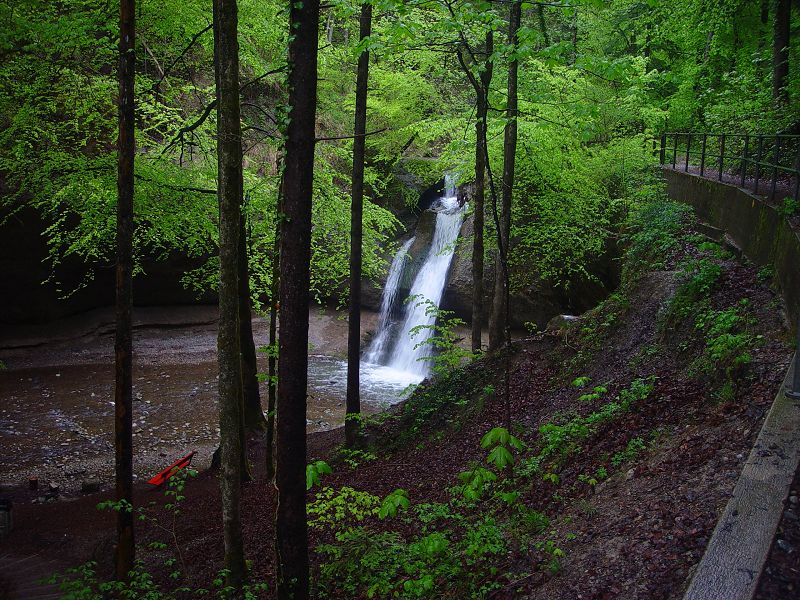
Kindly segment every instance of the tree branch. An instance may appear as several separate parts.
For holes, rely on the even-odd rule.
[[[136,179],[150,183],[157,183],[161,187],[175,191],[184,192],[192,192],[205,194],[216,195],[218,190],[214,189],[208,189],[204,188],[176,186],[160,182],[155,182],[151,179],[137,174],[133,175]]]
[[[217,103],[216,99],[208,104],[198,118],[192,124],[185,126],[178,130],[177,134],[161,152],[161,157],[180,141],[182,141],[186,133],[190,133],[195,130],[206,121],[212,111],[216,108]],[[249,86],[254,84],[268,76],[283,71],[287,67],[283,66],[267,72],[244,84],[239,87],[240,93]]]
[[[373,135],[387,131],[388,128],[384,128],[377,130],[357,135],[338,136],[328,137],[321,137],[315,138],[315,142],[340,140],[349,139],[353,139],[357,137],[364,137],[368,136]]]
[[[167,75],[186,54],[200,38],[204,34],[212,29],[213,24],[209,24],[204,28],[193,36],[189,43],[181,52],[162,72],[161,78],[154,84],[153,89],[156,93],[158,93],[160,85],[166,77]]]

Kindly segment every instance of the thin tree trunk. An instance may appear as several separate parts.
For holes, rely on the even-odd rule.
[[[276,221],[276,227],[272,258],[272,279],[270,289],[269,351],[268,358],[268,397],[266,443],[266,474],[267,480],[272,481],[275,475],[274,448],[275,417],[277,389],[276,371],[277,367],[277,333],[278,301],[280,274],[280,222],[279,217]],[[280,197],[277,206],[279,216],[282,211]]]
[[[116,279],[115,394],[115,497],[118,502],[126,502],[132,506],[133,498],[132,429],[132,315],[133,211],[135,136],[134,108],[135,50],[135,0],[120,0],[119,87],[118,179]],[[135,544],[132,510],[119,510],[117,518],[118,541],[115,560],[117,580],[125,581],[134,564]]]
[[[307,599],[309,592],[309,569],[305,474],[306,462],[306,412],[311,223],[317,80],[317,64],[319,13],[319,0],[306,0],[291,4],[288,67],[290,120],[287,130],[283,188],[284,218],[281,223],[280,333],[279,340],[277,437],[277,474],[278,502],[276,516],[277,597],[281,600]]]
[[[479,79],[471,78],[476,95],[476,136],[475,159],[475,202],[472,265],[473,292],[472,299],[472,334],[471,347],[473,352],[479,352],[482,347],[484,276],[484,245],[485,183],[486,160],[484,148],[486,144],[488,105],[488,94],[493,73],[493,65],[491,58],[493,51],[493,32],[491,29],[486,33],[484,53],[485,58],[483,70],[480,74]]]
[[[774,30],[773,45],[773,96],[776,101],[783,103],[789,102],[786,87],[789,75],[789,55],[791,8],[790,0],[775,0]]]
[[[480,90],[477,100],[476,120],[475,177],[475,207],[473,220],[474,226],[472,256],[472,278],[473,282],[472,303],[471,348],[473,352],[480,352],[482,345],[484,269],[484,215],[485,193],[485,162],[483,156],[483,139],[485,135],[486,118],[487,114],[484,91]]]
[[[757,61],[757,71],[759,79],[764,75],[765,62],[762,58],[762,54],[764,49],[768,43],[770,33],[769,28],[769,14],[770,0],[761,0],[760,13],[760,21],[761,27],[758,38],[758,53],[759,57]]]
[[[367,107],[367,88],[369,72],[369,53],[366,49],[361,52],[358,61],[355,108],[355,117],[353,151],[351,222],[350,275],[348,337],[348,353],[345,434],[346,447],[356,447],[360,430],[360,383],[359,378],[361,334],[361,297],[363,218],[363,201]],[[361,6],[360,23],[360,41],[371,35],[372,4],[366,2]]]
[[[572,35],[571,39],[572,45],[572,50],[570,64],[574,65],[577,59],[578,31],[578,8],[574,6],[574,11],[572,23]]]
[[[258,368],[251,318],[251,304],[247,247],[246,216],[242,213],[240,218],[241,224],[239,234],[239,308],[242,384],[244,429],[248,431],[263,431],[266,425],[261,403],[257,372]]]
[[[510,324],[508,318],[509,290],[508,254],[510,238],[511,212],[515,171],[515,159],[517,139],[517,86],[518,60],[514,56],[509,63],[507,90],[506,124],[504,134],[504,153],[502,188],[502,200],[499,221],[498,241],[499,245],[495,271],[494,295],[489,328],[489,350],[496,350],[506,341]],[[521,2],[516,0],[511,4],[509,22],[509,44],[514,52],[518,46],[518,33],[521,17]]]
[[[546,25],[544,11],[544,6],[541,4],[537,4],[537,12],[539,25],[544,41],[545,47],[550,47],[550,40]]]
[[[214,49],[217,109],[218,195],[219,207],[219,257],[220,263],[218,345],[220,436],[220,486],[222,503],[225,567],[228,571],[228,584],[236,589],[240,588],[246,575],[240,517],[240,489],[242,473],[242,455],[241,432],[243,420],[241,406],[241,385],[238,263],[239,248],[240,208],[243,197],[241,131],[238,71],[237,8],[235,0],[214,0]]]

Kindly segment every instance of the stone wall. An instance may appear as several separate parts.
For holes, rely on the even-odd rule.
[[[664,167],[669,196],[674,200],[686,203],[694,207],[700,219],[717,228],[724,230],[746,257],[759,267],[771,265],[787,306],[792,328],[796,325],[800,316],[800,235],[778,211],[761,198],[746,190],[731,184],[707,179],[694,174],[678,171]]]
[[[0,323],[26,323],[45,322],[114,303],[115,283],[115,269],[113,264],[96,263],[90,266],[77,258],[65,259],[53,273],[47,260],[47,241],[44,233],[46,225],[34,209],[24,209],[10,217],[0,228],[0,276],[4,293],[0,294]],[[179,278],[185,271],[200,266],[202,259],[190,259],[177,253],[162,262],[145,258],[143,264],[144,273],[134,278],[134,303],[138,306],[215,303],[217,297],[210,292],[199,299],[194,292],[183,288]]]

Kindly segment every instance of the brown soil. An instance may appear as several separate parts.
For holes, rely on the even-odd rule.
[[[661,334],[656,326],[666,299],[672,295],[680,275],[672,269],[650,275],[635,288],[621,318],[608,320],[608,304],[584,317],[576,326],[518,341],[511,375],[509,407],[521,439],[536,449],[539,425],[566,414],[589,414],[639,377],[655,377],[653,394],[628,413],[606,425],[582,444],[582,449],[558,469],[559,485],[533,478],[524,487],[520,502],[551,517],[550,537],[567,553],[556,576],[544,567],[544,558],[528,538],[515,544],[499,566],[495,598],[678,598],[703,552],[786,369],[791,352],[785,342],[786,328],[776,293],[757,281],[755,269],[728,259],[721,282],[711,299],[714,308],[725,309],[748,297],[752,333],[765,336],[752,351],[752,364],[737,374],[733,397],[720,400],[721,375],[689,376],[690,364],[703,350],[703,340],[696,335],[693,322],[679,322]],[[325,485],[346,485],[382,496],[397,488],[406,488],[413,503],[447,500],[448,490],[471,462],[485,460],[479,442],[485,431],[504,422],[505,403],[501,393],[484,404],[474,400],[467,408],[445,405],[408,440],[407,425],[417,407],[412,399],[398,417],[372,431],[378,458],[353,470],[336,461],[333,451],[341,436],[338,430],[310,435],[310,458],[327,457],[335,468]],[[75,564],[94,556],[100,562],[100,573],[108,573],[114,534],[112,516],[93,510],[102,495],[45,504],[22,503],[14,510],[18,526],[2,546],[22,555],[58,556],[65,564]],[[188,582],[194,586],[209,587],[222,562],[222,538],[218,487],[213,473],[207,471],[188,484],[184,512],[176,524],[176,537]],[[263,479],[263,450],[257,441],[250,446],[257,480],[244,486],[242,504],[246,550],[255,580],[273,582],[275,488]],[[500,363],[495,359],[468,365],[462,380],[477,379],[502,391]],[[604,384],[609,392],[596,403],[576,400],[582,392],[569,384],[578,375],[590,376],[592,385]],[[615,467],[610,458],[638,436],[648,443],[645,451]],[[165,538],[165,532],[149,521],[139,529],[139,546]],[[167,580],[161,554],[139,552],[158,579]],[[600,466],[608,468],[609,478],[594,485],[580,481],[579,475],[595,473]],[[136,499],[144,504],[161,496],[141,488]],[[587,323],[604,335],[588,338],[578,330]],[[169,516],[156,508],[152,513],[171,531]],[[413,526],[398,525],[405,536],[415,533]],[[322,538],[312,532],[312,546]],[[689,246],[680,255],[697,253]]]

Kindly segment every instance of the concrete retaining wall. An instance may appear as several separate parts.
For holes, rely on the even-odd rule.
[[[776,280],[780,288],[788,310],[791,326],[795,327],[800,317],[800,236],[775,209],[750,192],[730,184],[706,179],[694,174],[663,168],[669,195],[672,199],[692,205],[702,220],[726,232],[747,258],[759,267],[773,265]]]

